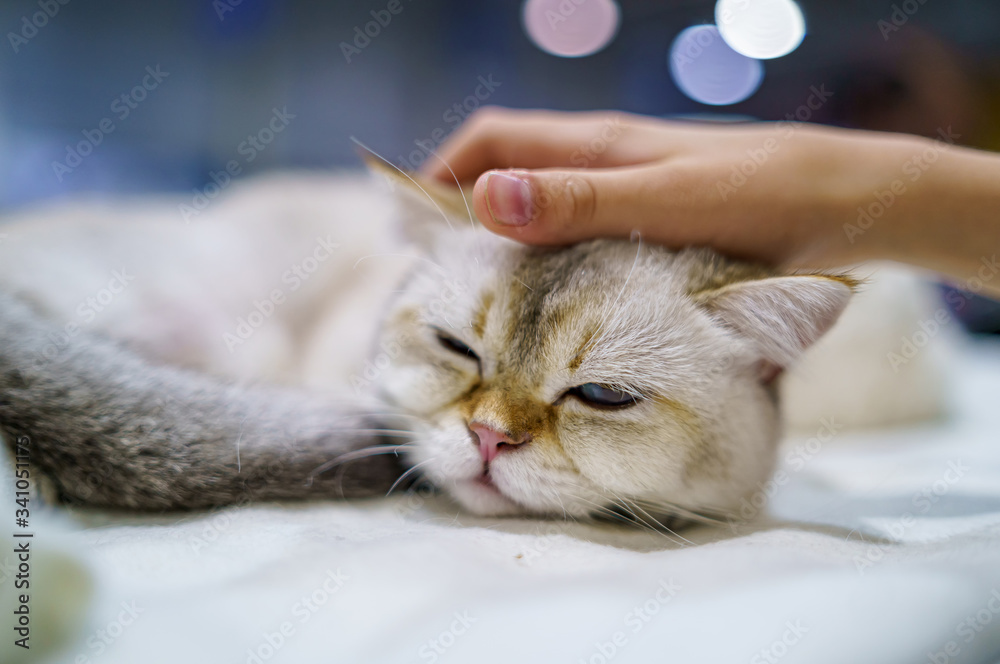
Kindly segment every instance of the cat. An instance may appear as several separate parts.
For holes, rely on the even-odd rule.
[[[859,284],[847,274],[784,274],[695,247],[674,251],[641,240],[596,240],[563,248],[533,248],[490,234],[478,224],[463,191],[376,164],[392,192],[351,175],[298,175],[236,185],[185,223],[177,202],[62,207],[28,213],[6,225],[0,256],[0,427],[12,448],[21,440],[62,501],[137,510],[192,509],[250,500],[373,496],[420,476],[475,514],[584,518],[630,512],[693,520],[729,515],[773,471],[780,432],[778,386],[782,374],[835,323]],[[396,228],[406,240],[386,252]]]

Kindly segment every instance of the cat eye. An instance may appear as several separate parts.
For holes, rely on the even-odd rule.
[[[459,354],[465,355],[479,362],[480,358],[470,347],[458,340],[440,331],[437,331],[437,338],[440,344],[445,348]]]
[[[629,393],[595,383],[587,383],[572,389],[567,393],[592,406],[614,408],[627,407],[637,403],[637,398]]]

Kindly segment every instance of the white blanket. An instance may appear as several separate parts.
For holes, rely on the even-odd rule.
[[[1000,345],[979,343],[962,352],[956,369],[954,419],[916,428],[859,433],[843,431],[832,421],[810,438],[789,440],[776,479],[744,507],[750,525],[693,528],[674,536],[615,526],[519,520],[480,520],[462,515],[441,499],[415,495],[357,504],[324,504],[235,508],[206,515],[149,517],[74,512],[32,513],[31,651],[14,647],[11,629],[16,601],[10,541],[0,556],[2,661],[43,661],[86,663],[459,662],[807,662],[814,664],[1000,662]],[[14,523],[11,470],[4,467],[3,523]],[[5,524],[1,536],[18,530]],[[766,493],[770,506],[758,510]]]

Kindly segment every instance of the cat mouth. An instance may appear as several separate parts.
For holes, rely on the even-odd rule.
[[[488,492],[506,498],[494,482],[488,471],[485,471],[484,473],[469,481],[472,485],[479,487]]]
[[[503,492],[488,473],[485,472],[479,475],[459,481],[453,488],[453,492],[466,507],[474,513],[486,516],[510,516],[524,513],[524,508]]]

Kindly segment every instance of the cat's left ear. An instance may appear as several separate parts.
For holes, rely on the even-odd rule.
[[[472,188],[465,191],[456,186],[451,186],[423,176],[418,173],[404,171],[375,156],[365,155],[365,162],[370,172],[386,182],[397,203],[401,232],[409,239],[426,248],[433,248],[434,240],[440,233],[472,225],[476,216],[472,210]]]
[[[788,368],[802,353],[832,327],[846,306],[858,283],[847,277],[819,275],[799,275],[775,277],[734,283],[695,295],[695,300],[709,311],[714,318],[752,343],[756,348],[764,361],[779,371]]]

